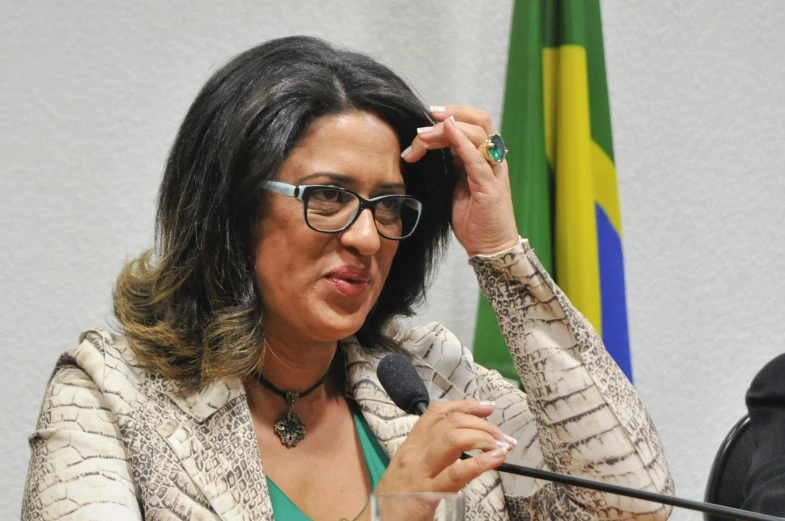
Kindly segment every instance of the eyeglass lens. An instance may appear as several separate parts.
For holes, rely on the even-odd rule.
[[[360,207],[360,200],[353,194],[338,190],[326,188],[314,190],[308,200],[306,215],[309,225],[317,230],[329,232],[344,229],[352,220]],[[417,224],[421,209],[421,203],[415,199],[406,197],[393,196],[381,199],[376,202],[374,213],[377,229],[383,236],[394,239],[408,236]]]

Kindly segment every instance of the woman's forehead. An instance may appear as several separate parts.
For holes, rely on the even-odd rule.
[[[337,176],[342,176],[353,182],[402,183],[400,164],[400,145],[395,131],[386,123],[376,116],[367,112],[353,111],[345,113],[322,117],[314,123],[306,136],[285,160],[278,179],[287,182],[299,182],[306,178],[318,178],[321,173]]]

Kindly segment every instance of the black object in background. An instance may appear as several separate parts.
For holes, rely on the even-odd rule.
[[[714,458],[708,479],[704,499],[707,502],[741,509],[745,500],[744,485],[749,473],[754,448],[751,433],[749,416],[745,414],[730,430],[721,444]],[[720,521],[721,518],[708,514],[704,514],[705,521]],[[754,508],[746,507],[754,511],[763,512]]]
[[[750,419],[747,437],[751,438],[751,459],[747,475],[742,477],[744,496],[743,508],[774,515],[785,516],[785,354],[781,354],[765,365],[754,378],[746,395],[746,402]]]

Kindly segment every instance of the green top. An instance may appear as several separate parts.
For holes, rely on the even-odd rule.
[[[366,467],[370,478],[372,491],[375,489],[389,462],[389,459],[379,444],[375,436],[355,405],[351,405],[352,414],[365,461]],[[290,521],[311,521],[270,478],[266,477],[275,518]]]

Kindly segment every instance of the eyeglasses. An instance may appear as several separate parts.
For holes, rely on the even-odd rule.
[[[292,185],[276,181],[269,181],[263,186],[267,190],[301,200],[303,204],[305,222],[313,230],[325,233],[337,233],[347,229],[354,223],[365,209],[371,210],[378,232],[381,236],[391,240],[400,240],[411,236],[419,223],[423,206],[422,202],[413,196],[392,194],[379,196],[368,200],[349,190],[340,187],[324,185]]]

